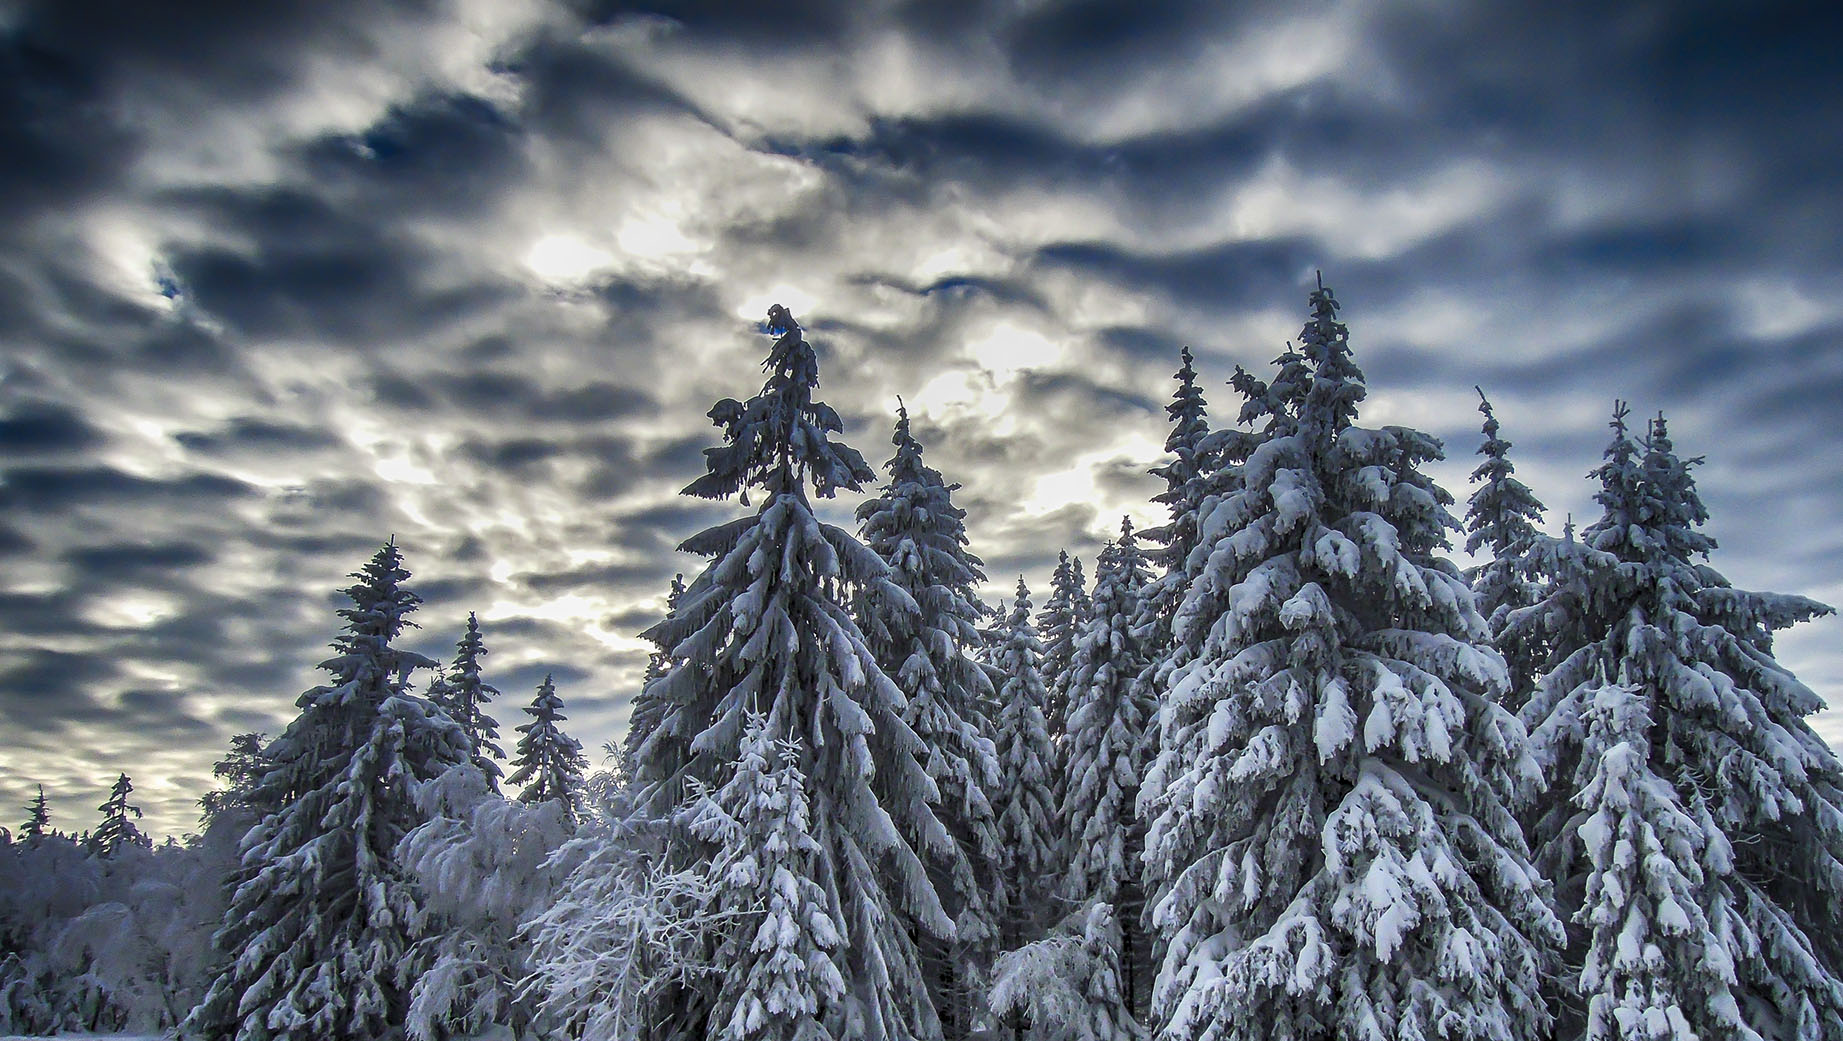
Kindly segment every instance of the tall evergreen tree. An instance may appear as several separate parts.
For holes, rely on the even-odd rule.
[[[666,705],[653,689],[655,682],[667,674],[674,663],[667,647],[657,645],[649,657],[640,689],[631,702],[627,732],[623,739],[621,757],[623,773],[631,776],[637,751],[656,727]],[[685,592],[684,575],[680,573],[674,575],[667,594],[665,616],[668,620],[676,616],[679,603]]]
[[[432,689],[429,699],[442,707],[461,728],[468,740],[471,751],[470,759],[486,778],[490,789],[497,792],[503,771],[498,762],[505,757],[497,742],[499,735],[497,721],[486,712],[484,705],[501,692],[482,680],[480,659],[487,653],[476,614],[470,611],[465,633],[458,642],[456,654],[444,677],[438,693]]]
[[[1060,742],[1065,733],[1068,708],[1068,684],[1076,640],[1091,608],[1080,559],[1071,557],[1066,550],[1059,553],[1058,563],[1052,577],[1050,595],[1037,619],[1037,627],[1045,648],[1042,669],[1047,692],[1045,712],[1052,737]]]
[[[1573,540],[1541,540],[1537,553],[1557,578],[1542,602],[1512,616],[1512,625],[1541,626],[1554,662],[1524,710],[1535,750],[1558,794],[1532,824],[1532,834],[1564,910],[1581,916],[1585,929],[1572,937],[1571,951],[1589,1001],[1625,1003],[1631,983],[1609,945],[1624,941],[1593,929],[1608,899],[1595,888],[1604,877],[1587,814],[1605,796],[1591,728],[1602,693],[1601,670],[1613,662],[1646,717],[1643,773],[1674,790],[1674,803],[1696,828],[1695,849],[1672,848],[1669,866],[1696,902],[1695,911],[1659,907],[1658,928],[1673,928],[1659,960],[1645,966],[1686,1001],[1685,1021],[1704,1036],[1784,1040],[1843,1036],[1843,765],[1805,721],[1823,702],[1772,658],[1771,633],[1831,609],[1802,597],[1740,591],[1704,562],[1716,543],[1698,528],[1708,519],[1686,460],[1677,457],[1661,416],[1641,441],[1629,432],[1622,403],[1615,408],[1612,442],[1595,474],[1604,514]],[[1691,965],[1698,932],[1721,939],[1725,950],[1707,950]],[[1733,967],[1736,1016],[1724,1006],[1725,963]],[[1650,820],[1658,828],[1672,823],[1662,801]]]
[[[1586,1041],[1624,1041],[1628,1038],[1758,1037],[1744,1022],[1734,995],[1735,967],[1725,939],[1712,929],[1701,900],[1705,864],[1719,865],[1732,856],[1721,833],[1685,811],[1674,788],[1652,771],[1649,710],[1643,695],[1629,684],[1608,682],[1601,671],[1584,701],[1584,740],[1574,799],[1585,861],[1583,900],[1575,919],[1586,933],[1580,988],[1586,1004]]]
[[[22,839],[34,845],[49,834],[50,816],[47,798],[42,784],[37,786],[37,796],[26,805],[27,817],[20,830]]]
[[[213,775],[223,783],[223,787],[214,789],[199,799],[201,829],[208,831],[220,817],[235,812],[253,815],[262,811],[252,801],[253,795],[269,767],[264,748],[265,734],[258,732],[248,732],[233,735],[228,753],[213,765]]]
[[[917,921],[936,939],[952,938],[953,926],[908,835],[921,835],[922,853],[950,857],[958,845],[933,812],[939,791],[922,765],[928,751],[903,717],[907,698],[882,670],[846,604],[854,592],[891,605],[911,598],[892,582],[885,562],[845,531],[819,521],[807,499],[806,484],[822,497],[859,488],[875,476],[857,452],[829,438],[843,427],[835,411],[811,398],[818,381],[817,357],[786,308],[770,310],[768,328],[776,338],[764,367],[770,373],[760,393],[745,404],[725,399],[710,410],[727,443],[705,451],[710,471],[685,490],[711,499],[760,489],[764,500],[758,514],[694,535],[682,548],[714,558],[686,590],[676,615],[651,629],[646,637],[670,651],[675,664],[655,685],[664,710],[636,756],[638,805],[660,811],[682,804],[699,787],[721,786],[735,773],[748,712],[761,712],[774,740],[798,741],[816,851],[807,866],[844,938],[832,957],[845,983],[843,999],[825,1004],[817,1017],[835,1037],[876,1041],[939,1038],[939,1025],[905,922]],[[715,998],[692,985],[670,995],[676,1021],[694,1023]],[[709,856],[709,843],[680,834],[673,854],[689,863]]]
[[[554,801],[565,803],[573,817],[581,811],[582,773],[586,763],[580,743],[562,732],[557,723],[568,718],[562,711],[562,702],[556,693],[552,675],[547,674],[531,704],[524,710],[533,720],[514,728],[521,736],[517,742],[513,773],[507,780],[508,784],[521,787],[520,800],[527,803]]]
[[[269,767],[251,797],[269,811],[242,839],[243,875],[212,943],[227,961],[182,1029],[185,1036],[220,1041],[370,1041],[402,1037],[410,985],[424,967],[425,940],[436,926],[424,912],[422,894],[395,854],[402,837],[426,818],[414,799],[413,787],[470,758],[466,737],[446,713],[406,689],[411,670],[436,666],[431,659],[393,646],[420,599],[401,585],[409,577],[394,541],[379,550],[345,591],[353,605],[340,611],[347,625],[333,643],[334,656],[321,664],[333,681],[307,691],[296,701],[301,713],[266,751]]]
[[[1146,828],[1136,809],[1140,784],[1150,759],[1150,729],[1157,701],[1138,679],[1150,659],[1150,649],[1133,623],[1140,616],[1150,576],[1129,519],[1123,519],[1120,539],[1106,546],[1097,563],[1091,615],[1080,632],[1071,668],[1065,788],[1061,816],[1069,837],[1070,862],[1065,891],[1076,904],[1107,903],[1114,907],[1121,936],[1121,969],[1129,1011],[1140,1016],[1149,987],[1143,926],[1142,853]]]
[[[1065,863],[1055,794],[1061,787],[1054,776],[1058,761],[1044,714],[1045,689],[1040,670],[1043,651],[1032,623],[1030,593],[1021,576],[996,664],[1004,682],[999,694],[997,753],[1000,773],[997,808],[1002,874],[1009,884],[1000,940],[1003,948],[1010,951],[1035,938],[1048,923],[1057,897],[1056,884]]]
[[[1543,647],[1507,633],[1509,612],[1530,606],[1543,594],[1525,559],[1539,530],[1545,508],[1531,490],[1514,476],[1514,466],[1509,459],[1510,442],[1500,437],[1500,427],[1488,398],[1479,390],[1484,440],[1477,452],[1485,458],[1471,473],[1471,482],[1479,486],[1470,497],[1466,519],[1466,552],[1477,555],[1488,552],[1490,559],[1466,571],[1477,605],[1499,650],[1505,655],[1510,671],[1509,705],[1514,709],[1526,701],[1544,656]]]
[[[825,1023],[825,1010],[843,999],[845,983],[834,957],[844,938],[842,924],[829,912],[827,894],[814,877],[813,864],[821,853],[811,831],[810,806],[799,767],[802,751],[792,741],[773,742],[764,716],[750,714],[735,771],[725,786],[692,808],[690,830],[719,850],[711,874],[720,880],[722,904],[742,921],[716,959],[724,969],[712,1020],[720,1041],[832,1041],[837,1037]]]
[[[1214,467],[1206,401],[1196,379],[1193,354],[1187,346],[1181,350],[1181,368],[1173,375],[1179,385],[1166,409],[1171,424],[1164,447],[1171,458],[1149,472],[1165,481],[1167,487],[1151,500],[1166,507],[1169,519],[1166,525],[1141,532],[1139,537],[1162,547],[1152,561],[1161,566],[1163,575],[1183,574],[1187,558],[1199,541],[1199,511]]]
[[[142,809],[128,802],[128,796],[135,790],[127,775],[122,772],[112,786],[108,799],[98,807],[103,815],[102,821],[89,838],[88,847],[92,853],[112,859],[128,846],[151,846],[151,840],[134,824],[134,819],[142,817]]]
[[[987,708],[995,700],[990,677],[973,656],[985,643],[978,627],[983,611],[975,589],[984,579],[980,560],[968,551],[963,511],[952,503],[952,486],[922,460],[922,446],[914,436],[906,408],[901,408],[892,438],[895,452],[886,465],[889,483],[857,509],[862,541],[889,565],[891,582],[906,595],[898,599],[880,597],[873,586],[859,598],[858,618],[878,662],[909,700],[903,717],[925,746],[924,767],[941,796],[934,813],[955,839],[956,849],[923,855],[937,890],[956,926],[952,942],[923,940],[924,966],[946,1034],[956,1037],[971,1027],[995,949],[1000,909],[1004,901],[997,823],[989,793],[998,790],[998,765]],[[912,831],[903,837],[919,851],[925,836]],[[926,933],[917,922],[912,929],[918,936]]]
[[[1512,814],[1512,797],[1537,779],[1519,723],[1496,702],[1507,680],[1458,568],[1437,556],[1456,521],[1445,508],[1453,499],[1419,469],[1441,455],[1437,441],[1410,429],[1355,426],[1365,388],[1332,292],[1319,285],[1299,345],[1280,355],[1272,384],[1238,371],[1235,382],[1256,435],[1235,489],[1214,503],[1203,530],[1219,533],[1174,625],[1188,652],[1163,709],[1160,763],[1148,778],[1148,868],[1164,896],[1153,917],[1168,944],[1154,1000],[1163,1035],[1170,1039],[1533,1039],[1545,1036],[1549,1016],[1539,989],[1549,947],[1560,935]]]

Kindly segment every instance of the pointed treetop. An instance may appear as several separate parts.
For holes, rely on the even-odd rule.
[[[1300,352],[1311,367],[1312,378],[1301,419],[1309,426],[1322,424],[1332,434],[1347,428],[1355,419],[1358,404],[1366,395],[1364,376],[1354,361],[1349,343],[1347,326],[1336,318],[1339,307],[1331,289],[1325,287],[1320,274],[1317,288],[1311,295],[1312,316],[1302,331]]]
[[[1490,402],[1481,389],[1475,387],[1482,399],[1478,409],[1485,417],[1482,429],[1485,438],[1476,453],[1485,457],[1471,475],[1471,482],[1480,485],[1468,502],[1466,551],[1475,554],[1488,547],[1496,558],[1503,555],[1538,532],[1537,524],[1542,518],[1543,506],[1527,486],[1514,477],[1514,466],[1507,457],[1512,444],[1499,436],[1499,425]]]
[[[339,609],[338,614],[348,622],[348,628],[334,643],[335,648],[342,651],[351,651],[380,642],[387,643],[397,637],[405,627],[413,625],[406,618],[421,602],[419,596],[401,587],[410,576],[393,536],[360,570],[347,576],[358,581],[342,590],[353,602],[353,607]]]
[[[36,797],[26,807],[28,816],[21,828],[21,836],[30,841],[35,841],[45,836],[49,828],[50,818],[47,798],[42,784],[38,784]]]
[[[685,493],[706,498],[720,498],[740,493],[746,505],[748,487],[759,487],[772,496],[782,494],[804,495],[805,482],[810,480],[817,495],[830,498],[840,489],[856,491],[875,474],[853,448],[829,440],[827,435],[842,431],[842,421],[832,408],[813,399],[811,391],[819,385],[816,353],[803,337],[801,328],[784,306],[771,306],[765,327],[776,339],[762,368],[769,373],[760,393],[745,403],[721,399],[707,414],[724,432],[725,445],[705,450],[709,472],[686,487]]]
[[[139,818],[143,815],[140,808],[127,802],[127,797],[135,790],[127,774],[121,773],[113,784],[109,798],[97,808],[105,815],[103,821],[90,837],[90,850],[105,856],[114,856],[125,846],[130,844],[147,845],[151,843],[130,818]]]
[[[523,786],[519,799],[527,803],[562,801],[574,814],[579,808],[584,760],[579,742],[563,733],[556,724],[567,718],[562,711],[562,702],[555,690],[553,675],[547,674],[531,705],[523,710],[534,719],[515,728],[521,735],[516,748],[515,770],[506,783],[511,786]]]
[[[1679,459],[1669,436],[1665,415],[1660,411],[1651,422],[1643,445],[1644,453],[1641,464],[1645,483],[1646,514],[1656,534],[1654,541],[1658,549],[1681,561],[1687,561],[1696,556],[1707,557],[1717,546],[1715,540],[1696,529],[1710,518],[1698,494],[1690,469],[1703,463],[1703,457]]]
[[[505,755],[496,742],[499,736],[498,723],[483,707],[501,692],[482,679],[480,659],[488,653],[476,615],[470,611],[465,633],[458,642],[456,654],[446,676],[431,686],[430,699],[440,705],[462,729],[469,743],[473,763],[483,773],[492,789],[496,792],[502,771],[497,761]]]

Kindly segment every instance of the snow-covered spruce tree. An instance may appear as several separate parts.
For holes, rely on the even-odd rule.
[[[1081,630],[1070,669],[1066,788],[1061,805],[1061,821],[1068,835],[1069,864],[1064,893],[1076,906],[1102,902],[1114,906],[1121,935],[1121,968],[1129,1010],[1138,1017],[1150,992],[1148,948],[1142,923],[1144,822],[1136,808],[1140,785],[1151,756],[1150,730],[1157,707],[1155,697],[1138,681],[1151,656],[1135,626],[1150,577],[1129,519],[1123,519],[1120,539],[1104,548],[1097,563],[1091,616]]]
[[[108,799],[98,807],[104,817],[89,839],[89,848],[92,853],[105,857],[115,857],[127,846],[151,847],[152,843],[133,821],[143,815],[140,808],[128,802],[128,796],[135,790],[127,774],[121,773],[113,784]]]
[[[439,1041],[451,1037],[472,1037],[493,1026],[508,1027],[517,1038],[550,1026],[538,1021],[536,995],[521,988],[531,969],[530,940],[520,932],[523,924],[547,910],[571,864],[553,855],[576,831],[569,803],[557,798],[531,803],[499,797],[479,770],[449,770],[418,792],[428,821],[408,833],[398,853],[423,888],[427,908],[445,924],[440,933],[429,938],[427,968],[412,982],[406,1024],[411,1041]]]
[[[37,788],[37,795],[26,807],[27,817],[20,829],[20,839],[27,843],[35,843],[43,839],[50,830],[50,816],[47,799],[42,783]]]
[[[1542,589],[1531,573],[1525,557],[1538,533],[1545,508],[1530,489],[1514,476],[1514,467],[1508,456],[1511,443],[1499,436],[1500,427],[1489,400],[1479,388],[1484,440],[1477,452],[1485,458],[1471,473],[1470,481],[1480,486],[1470,496],[1466,518],[1466,552],[1476,555],[1488,552],[1490,559],[1466,571],[1480,612],[1498,649],[1505,656],[1511,682],[1505,703],[1515,711],[1527,700],[1544,657],[1544,648],[1523,638],[1527,631],[1506,634],[1508,613],[1534,604],[1542,597]]]
[[[1051,592],[1037,619],[1037,628],[1044,645],[1043,674],[1047,692],[1046,717],[1052,737],[1060,744],[1065,731],[1068,706],[1067,684],[1077,636],[1088,615],[1090,605],[1080,559],[1070,557],[1066,550],[1060,552],[1051,583]]]
[[[1007,882],[1007,904],[1000,931],[1000,946],[1008,951],[1037,938],[1054,917],[1057,883],[1066,862],[1055,794],[1061,787],[1054,778],[1059,761],[1049,734],[1044,712],[1045,688],[1040,671],[1042,648],[1032,623],[1030,593],[1020,576],[1005,639],[998,652],[996,665],[1003,678],[999,699],[996,746],[1000,777],[996,804],[1002,876]]]
[[[1214,543],[1174,625],[1188,651],[1162,712],[1161,762],[1148,778],[1148,869],[1164,895],[1152,918],[1168,945],[1154,997],[1163,1038],[1231,1041],[1406,1038],[1521,1040],[1544,1037],[1549,1018],[1539,986],[1546,961],[1561,932],[1512,816],[1512,797],[1538,780],[1518,722],[1496,702],[1507,680],[1457,568],[1436,555],[1458,524],[1446,508],[1453,499],[1418,468],[1441,455],[1436,440],[1408,428],[1363,429],[1354,423],[1365,389],[1331,291],[1319,285],[1298,348],[1283,353],[1271,385],[1238,372],[1244,422],[1259,425],[1237,488],[1217,501],[1203,522]]]
[[[259,732],[247,732],[233,735],[228,753],[213,765],[213,776],[221,780],[223,786],[209,791],[199,799],[201,833],[208,833],[223,818],[236,818],[226,826],[236,828],[239,835],[253,822],[260,811],[252,802],[253,794],[269,766],[264,749],[266,735]]]
[[[1037,940],[1002,956],[997,964],[990,1003],[997,1017],[1022,1041],[1137,1041],[1146,1034],[1129,1010],[1121,972],[1121,933],[1111,904],[1094,903],[1068,917],[1056,935]]]
[[[651,691],[655,682],[667,674],[674,663],[666,647],[658,646],[649,656],[647,668],[643,676],[640,689],[633,698],[630,709],[628,727],[621,746],[621,773],[630,778],[637,751],[656,727],[665,707],[662,700]],[[684,575],[675,574],[668,590],[666,604],[666,619],[674,617],[685,590]]]
[[[581,811],[582,773],[586,763],[580,743],[562,732],[557,723],[569,718],[562,713],[562,702],[556,693],[552,675],[547,674],[531,704],[523,709],[533,720],[514,728],[521,736],[517,742],[514,771],[506,783],[521,788],[519,799],[527,804],[554,801],[564,804],[573,819]]]
[[[505,755],[497,743],[499,736],[497,720],[487,714],[484,705],[501,692],[482,680],[480,659],[487,653],[475,612],[470,612],[465,633],[458,642],[456,655],[442,679],[439,692],[432,687],[429,699],[444,709],[462,729],[469,742],[472,762],[487,779],[489,788],[496,794],[503,772],[499,762]]]
[[[1711,933],[1725,942],[1740,1022],[1763,1038],[1792,1041],[1843,1035],[1843,767],[1806,720],[1823,702],[1771,656],[1771,633],[1830,610],[1803,597],[1739,591],[1708,565],[1694,562],[1716,546],[1698,527],[1708,519],[1689,470],[1696,461],[1677,458],[1661,416],[1641,443],[1629,433],[1623,403],[1615,408],[1613,441],[1596,476],[1604,515],[1581,532],[1581,541],[1541,540],[1538,551],[1557,578],[1543,602],[1511,616],[1511,625],[1542,626],[1554,663],[1524,710],[1535,752],[1559,794],[1591,777],[1588,723],[1603,663],[1612,662],[1646,708],[1648,771],[1675,790],[1677,803],[1705,836],[1694,895]],[[1588,904],[1592,860],[1580,809],[1557,797],[1532,824],[1532,839],[1568,913]],[[1746,1031],[1723,1032],[1726,1014],[1713,1007],[1687,1014],[1718,1036],[1751,1037]],[[1571,949],[1576,963],[1587,963],[1593,937],[1576,934]],[[1678,979],[1689,995],[1707,986],[1707,979]]]
[[[219,1041],[372,1041],[402,1037],[411,982],[425,969],[422,941],[439,927],[425,913],[423,895],[395,854],[403,835],[425,820],[412,792],[417,784],[469,760],[466,737],[444,711],[406,691],[412,669],[435,667],[429,658],[392,646],[420,599],[401,585],[409,577],[394,541],[379,550],[345,591],[353,606],[340,610],[346,629],[333,641],[334,656],[321,664],[334,682],[308,690],[296,701],[301,713],[266,750],[269,768],[251,795],[256,805],[271,808],[242,840],[243,878],[212,941],[226,963],[182,1028],[184,1036]]]
[[[928,856],[949,856],[958,846],[933,813],[939,792],[922,765],[928,751],[902,717],[907,699],[879,665],[846,605],[855,592],[892,605],[911,598],[891,581],[886,563],[847,532],[817,520],[806,497],[807,481],[821,497],[859,488],[875,476],[857,452],[828,438],[842,427],[836,412],[811,398],[818,381],[816,356],[785,307],[770,310],[768,328],[776,339],[764,367],[769,374],[761,392],[745,404],[725,399],[711,410],[727,444],[706,451],[710,472],[687,487],[687,493],[714,498],[760,489],[765,494],[760,513],[695,535],[682,548],[714,558],[686,590],[677,613],[645,635],[670,651],[675,665],[656,685],[664,712],[636,758],[636,800],[642,809],[671,809],[693,795],[689,781],[720,787],[736,769],[747,712],[761,712],[774,739],[799,741],[816,851],[810,869],[845,937],[833,958],[844,979],[844,998],[821,1009],[819,1019],[835,1037],[874,1041],[938,1038],[939,1026],[905,922],[919,921],[932,938],[950,938],[954,928],[908,835],[918,835]],[[715,996],[691,985],[663,997],[676,1015],[710,1006]],[[711,852],[708,842],[681,833],[673,855],[680,864],[696,863]]]
[[[1197,381],[1191,352],[1187,346],[1181,351],[1181,368],[1173,375],[1179,385],[1166,409],[1171,425],[1164,448],[1172,458],[1149,472],[1167,482],[1165,489],[1151,500],[1166,507],[1169,519],[1166,525],[1141,532],[1139,538],[1162,547],[1152,557],[1166,575],[1183,573],[1188,556],[1199,540],[1199,510],[1215,469],[1205,399]],[[1181,583],[1172,583],[1181,597]]]
[[[1728,945],[1713,931],[1700,899],[1704,863],[1721,863],[1731,856],[1724,837],[1684,810],[1675,788],[1652,771],[1648,704],[1632,685],[1608,682],[1601,671],[1584,701],[1584,739],[1575,796],[1586,871],[1583,903],[1575,918],[1587,930],[1580,989],[1586,1005],[1585,1041],[1624,1041],[1629,1038],[1744,1038],[1757,1036],[1745,1025],[1733,993],[1736,976]]]
[[[924,969],[946,1036],[957,1037],[970,1030],[982,1002],[1005,898],[996,817],[988,793],[998,788],[998,765],[987,708],[995,699],[991,679],[973,655],[984,643],[978,627],[983,611],[975,589],[984,579],[980,561],[967,550],[963,510],[952,504],[952,486],[922,460],[922,446],[913,434],[906,408],[900,409],[892,440],[896,451],[886,465],[889,483],[857,509],[862,541],[889,565],[891,582],[906,595],[898,599],[881,598],[877,586],[863,588],[855,605],[858,621],[884,672],[894,679],[908,700],[904,718],[925,747],[924,768],[940,793],[934,814],[956,841],[953,850],[926,850],[925,834],[905,830],[904,839],[922,854],[935,888],[956,928],[952,940],[930,939],[922,923],[910,922],[911,933],[920,939]],[[904,793],[884,787],[884,799],[901,798]]]
[[[724,969],[711,1017],[712,1037],[724,1041],[834,1041],[838,1036],[827,1026],[825,1013],[844,997],[845,980],[834,958],[843,941],[843,927],[830,911],[827,894],[813,874],[820,851],[811,831],[810,808],[799,765],[803,752],[794,741],[774,741],[764,716],[749,714],[736,767],[726,785],[684,811],[689,831],[718,850],[707,870],[717,888],[717,903],[734,915],[735,927],[726,932],[715,962]]]

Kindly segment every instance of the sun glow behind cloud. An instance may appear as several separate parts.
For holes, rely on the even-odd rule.
[[[590,244],[579,236],[567,233],[545,235],[536,241],[525,254],[524,263],[534,273],[544,280],[554,283],[584,283],[595,274],[612,266],[615,260],[614,254]]]

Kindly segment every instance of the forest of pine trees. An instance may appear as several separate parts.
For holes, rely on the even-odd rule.
[[[731,504],[731,518],[683,539],[702,570],[673,580],[625,738],[593,772],[547,675],[506,760],[482,623],[470,613],[446,667],[400,645],[419,605],[403,549],[391,540],[353,574],[323,673],[280,735],[237,734],[220,763],[195,836],[156,844],[141,831],[126,772],[80,835],[52,816],[43,787],[0,838],[0,1033],[166,1032],[201,1041],[365,1041],[570,1038],[598,1041],[1835,1041],[1843,1038],[1843,765],[1807,722],[1823,701],[1773,658],[1774,634],[1832,609],[1802,597],[1736,589],[1716,570],[1693,458],[1678,453],[1663,415],[1640,421],[1615,402],[1604,457],[1589,474],[1600,515],[1553,536],[1487,398],[1467,509],[1428,474],[1446,448],[1426,432],[1361,424],[1367,386],[1336,296],[1318,284],[1303,327],[1266,370],[1232,373],[1233,422],[1215,428],[1191,351],[1180,354],[1153,528],[1123,521],[1092,567],[1064,550],[1038,609],[1021,575],[1008,602],[990,605],[952,477],[932,467],[903,407],[881,472],[843,441],[840,415],[817,398],[820,357],[786,308],[770,309],[764,383],[709,410],[722,438],[684,493]],[[855,531],[822,520],[814,500],[858,494]]]

